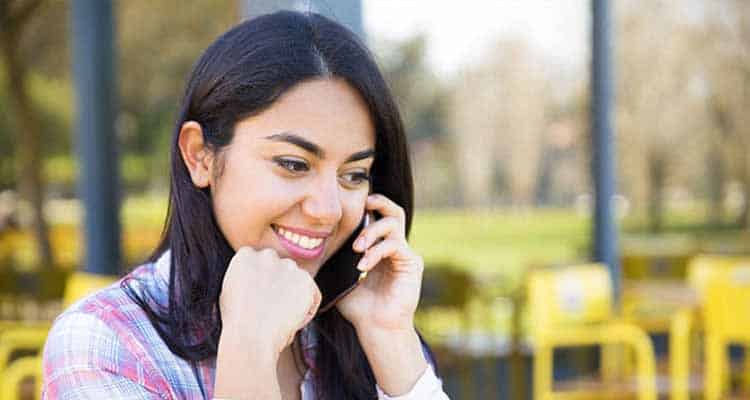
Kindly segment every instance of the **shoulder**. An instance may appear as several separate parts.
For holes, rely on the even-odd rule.
[[[121,280],[76,302],[56,319],[48,335],[43,354],[43,365],[45,381],[50,382],[83,371],[93,371],[127,377],[135,382],[147,387],[151,386],[153,390],[159,390],[160,382],[151,347],[159,343],[160,339],[143,310],[132,300],[121,286]],[[149,267],[142,266],[128,276],[130,277],[145,273]]]
[[[73,324],[83,332],[96,331],[103,327],[114,333],[122,334],[132,331],[141,326],[141,322],[149,320],[142,309],[131,297],[125,289],[126,286],[130,287],[134,292],[143,293],[147,291],[153,295],[155,283],[157,278],[153,262],[138,267],[129,274],[108,286],[92,293],[74,303],[55,320],[51,333],[62,333]]]

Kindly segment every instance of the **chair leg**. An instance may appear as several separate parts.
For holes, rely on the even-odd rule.
[[[654,351],[650,339],[647,334],[642,333],[634,336],[632,341],[636,355],[636,363],[638,387],[638,400],[657,400],[655,379],[656,381],[656,370],[654,360]]]
[[[744,343],[743,362],[743,366],[741,374],[741,386],[744,394],[750,394],[750,343]]]
[[[553,382],[553,352],[551,347],[537,344],[537,347],[534,352],[534,373],[533,377],[534,395],[533,399],[540,400],[548,400],[551,398]]]
[[[689,394],[690,343],[690,329],[692,318],[691,310],[682,310],[673,317],[671,322],[669,340],[669,366],[671,386],[670,390],[671,392],[670,396],[671,400],[689,400]]]
[[[626,361],[625,358],[626,354],[624,354],[625,350],[620,343],[608,343],[601,346],[601,374],[604,382],[611,382],[622,376],[627,371],[623,371],[623,365]]]
[[[705,339],[706,351],[705,394],[705,400],[719,400],[722,394],[724,379],[724,364],[726,361],[725,349],[720,338],[713,334],[707,334]]]

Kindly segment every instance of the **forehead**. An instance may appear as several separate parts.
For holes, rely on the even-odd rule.
[[[234,141],[257,145],[267,144],[266,136],[282,133],[291,133],[301,136],[323,148],[329,153],[347,156],[353,152],[374,148],[375,140],[375,130],[368,108],[357,91],[341,79],[316,79],[298,84],[285,93],[267,109],[261,113],[242,120],[236,125]]]

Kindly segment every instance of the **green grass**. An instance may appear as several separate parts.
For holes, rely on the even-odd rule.
[[[589,224],[588,219],[568,210],[538,210],[522,212],[499,210],[490,212],[447,211],[425,211],[416,213],[410,238],[412,245],[423,257],[427,266],[434,264],[448,264],[469,272],[476,277],[494,280],[509,289],[517,286],[524,270],[527,266],[575,262],[585,257],[588,240]]]
[[[416,212],[410,237],[411,246],[425,259],[426,265],[449,264],[456,268],[467,271],[478,278],[489,277],[498,279],[507,287],[515,287],[523,270],[530,265],[573,262],[585,257],[588,240],[589,224],[587,217],[577,215],[573,210],[538,210],[519,212],[504,210],[486,212],[425,210]],[[166,213],[167,199],[159,196],[129,197],[124,203],[121,213],[124,228],[136,229],[140,227],[150,230],[160,229]]]
[[[572,263],[584,260],[588,255],[591,217],[563,209],[537,209],[518,211],[507,209],[498,209],[490,211],[447,210],[416,210],[409,242],[423,258],[428,268],[444,264],[468,272],[474,277],[506,292],[518,286],[526,269],[531,266]],[[161,230],[167,207],[166,196],[129,196],[124,202],[120,213],[126,242],[129,232],[157,232],[139,239],[134,247],[139,252],[156,245],[155,240]],[[747,234],[735,229],[717,230],[708,226],[699,229],[703,211],[696,209],[691,212],[670,212],[665,219],[665,231],[672,236],[676,234],[702,242],[712,242],[721,245],[747,241]],[[63,225],[71,229],[78,229],[82,213],[78,201],[52,201],[47,208],[52,227]],[[625,247],[635,239],[645,239],[646,243],[657,237],[641,228],[646,224],[642,216],[632,216],[621,223],[624,232],[620,242]],[[667,236],[659,236],[660,241]]]
[[[503,336],[509,334],[512,309],[509,298],[523,282],[525,272],[529,267],[573,263],[585,260],[588,254],[591,218],[571,210],[557,209],[536,209],[520,211],[507,209],[498,209],[490,211],[449,210],[416,210],[409,241],[415,251],[423,257],[427,268],[446,266],[469,273],[480,286],[474,293],[467,312],[470,328]],[[700,225],[703,214],[699,211],[668,214],[665,220],[665,235],[657,236],[644,231],[645,221],[640,217],[632,216],[622,222],[621,245],[626,249],[634,246],[642,250],[656,246],[661,253],[669,243],[683,243],[686,236],[691,246],[743,248],[750,251],[750,234],[736,229],[717,229]],[[156,246],[167,209],[166,196],[128,196],[121,210],[124,250],[127,260],[140,260]],[[53,247],[63,265],[79,266],[81,254],[81,209],[78,201],[53,201],[46,210],[53,230]],[[426,331],[446,335],[464,325],[468,320],[455,309],[437,309],[422,313],[419,322]],[[34,250],[27,231],[0,237],[0,253],[14,252],[12,259],[17,263],[32,263]]]

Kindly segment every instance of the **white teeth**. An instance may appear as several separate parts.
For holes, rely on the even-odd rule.
[[[308,249],[312,249],[318,247],[322,243],[323,239],[321,238],[313,238],[297,234],[286,230],[280,227],[277,227],[277,232],[285,238],[303,248]]]

